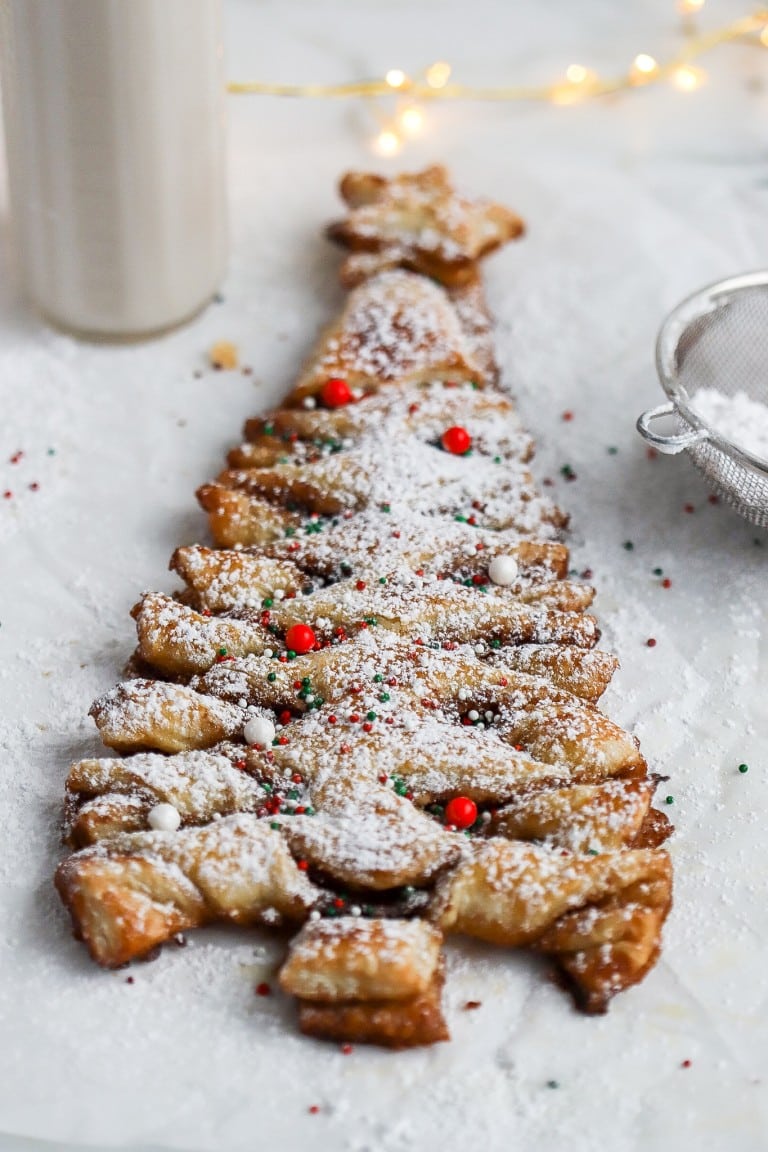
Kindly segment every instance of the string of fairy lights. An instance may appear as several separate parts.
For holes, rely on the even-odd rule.
[[[413,76],[398,68],[391,68],[383,77],[337,84],[232,82],[227,86],[230,93],[300,98],[363,98],[369,102],[376,115],[378,130],[371,140],[372,149],[381,156],[397,155],[407,140],[420,136],[427,126],[427,108],[431,102],[449,100],[508,102],[519,101],[543,101],[559,105],[567,105],[664,83],[683,93],[692,93],[707,81],[707,74],[698,62],[701,57],[726,44],[739,41],[768,48],[768,9],[757,10],[710,32],[700,32],[697,19],[706,0],[678,0],[677,8],[682,20],[682,45],[674,55],[662,61],[644,51],[635,54],[625,71],[613,77],[603,75],[582,63],[572,63],[552,82],[536,86],[472,86],[452,81],[452,66],[442,59],[432,63],[423,73]]]

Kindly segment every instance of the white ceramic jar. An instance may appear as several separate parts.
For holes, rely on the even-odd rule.
[[[54,324],[88,337],[119,338],[150,335],[188,319],[213,296],[226,263],[226,195],[223,57],[220,0],[0,0],[0,48],[2,52],[2,86],[12,210],[21,281],[33,304]]]

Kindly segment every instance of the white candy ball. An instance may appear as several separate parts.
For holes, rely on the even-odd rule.
[[[518,566],[517,562],[513,556],[504,555],[495,557],[491,562],[489,566],[489,578],[494,584],[504,587],[511,585],[518,575]]]
[[[264,747],[268,747],[274,741],[276,729],[272,721],[265,717],[261,716],[257,716],[248,720],[243,729],[243,736],[248,744],[257,745]]]
[[[181,823],[181,817],[178,811],[173,805],[166,803],[160,803],[152,808],[148,815],[148,823],[151,829],[158,831],[172,832],[178,829]]]
[[[314,409],[316,406],[316,400],[313,396],[308,396],[303,399],[302,403],[305,409]]]

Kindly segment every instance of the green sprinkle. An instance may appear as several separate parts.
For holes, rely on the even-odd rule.
[[[373,679],[375,683],[379,683],[383,682],[383,675],[378,673],[374,675]]]
[[[278,463],[281,464],[285,464],[289,463],[289,457],[284,456],[278,458]]]
[[[47,451],[47,455],[49,456],[53,456],[56,454],[56,450],[53,448],[48,448]]]
[[[295,659],[297,654],[294,650],[288,650],[287,655],[287,659],[290,661]]]
[[[277,678],[277,674],[274,672],[270,672],[267,676],[267,680],[271,683],[275,682]]]
[[[266,609],[273,607],[273,599],[268,597],[262,601],[262,607]]]
[[[223,657],[227,655],[228,651],[226,647],[220,647],[218,650],[218,655]]]
[[[738,771],[742,774],[748,773],[748,766],[745,762],[738,765]]]
[[[302,588],[302,594],[307,596],[313,593],[315,589],[313,585],[309,584]]]
[[[607,450],[608,454],[611,455],[617,455],[618,453],[618,448],[615,446],[609,446]]]
[[[380,585],[386,585],[387,581],[388,580],[384,577],[380,577],[378,581]]]
[[[588,855],[595,856],[599,855],[599,854],[598,850],[592,849],[588,849],[587,852]]]
[[[305,815],[311,816],[315,814],[315,810],[311,807],[306,807],[305,810]]]
[[[386,503],[380,505],[380,510],[385,513],[389,513],[391,511],[391,507],[390,504]]]
[[[341,562],[340,566],[340,570],[343,575],[348,576],[352,573],[353,569],[349,563],[345,562]]]
[[[655,576],[659,576],[659,577],[663,575],[663,569],[659,567],[657,567],[653,569],[653,573]]]
[[[273,790],[273,786],[268,783],[264,783],[260,785],[262,789],[265,793],[270,794]]]
[[[377,719],[377,715],[375,711],[370,711],[366,713],[366,719],[369,721],[374,721]]]
[[[285,537],[293,537],[296,531],[294,527],[289,527],[285,529]]]
[[[467,522],[467,518],[464,516],[459,514],[454,516],[454,519],[456,522],[465,523]]]
[[[492,461],[496,464],[501,464],[502,460],[501,456],[494,456]]]
[[[271,422],[264,425],[263,430],[264,434],[270,436],[274,434],[274,426]]]
[[[665,799],[665,802],[669,805],[673,804],[674,802],[674,797],[671,795],[667,795]]]
[[[551,1089],[558,1089],[560,1085],[557,1080],[552,1079],[547,1081],[547,1087]]]
[[[280,823],[276,822],[271,822],[269,827],[273,830],[280,830],[281,826]]]
[[[299,794],[297,790],[290,790],[287,795],[288,795],[288,799],[295,800],[299,798]]]
[[[376,626],[378,622],[376,617],[368,617],[365,621],[368,625],[372,626]]]
[[[390,701],[390,694],[385,692],[380,693],[378,698],[380,702],[384,703]]]
[[[634,548],[634,543],[630,540],[628,540],[623,543],[623,548],[628,551],[632,551]]]
[[[497,639],[490,640],[490,647],[493,649],[499,649],[501,646],[501,641]]]
[[[302,686],[305,687],[310,687],[311,685],[311,681],[310,677],[303,677],[301,681]]]

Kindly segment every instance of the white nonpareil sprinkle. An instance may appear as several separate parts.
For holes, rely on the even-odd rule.
[[[737,391],[731,397],[714,388],[702,388],[692,397],[691,406],[714,430],[737,447],[768,460],[768,405],[752,399],[743,391]]]
[[[179,827],[181,823],[181,817],[177,809],[172,805],[168,803],[160,803],[152,808],[148,815],[148,824],[152,830],[168,832],[176,831]]]
[[[261,716],[257,716],[248,720],[243,729],[243,736],[247,743],[266,747],[270,745],[274,739],[276,730],[274,724],[268,718]]]
[[[511,585],[518,575],[518,564],[515,558],[510,555],[502,555],[494,557],[489,566],[489,577],[492,582],[498,586],[505,587]]]
[[[313,396],[308,396],[303,399],[302,403],[305,409],[314,409],[316,406],[316,400]]]

